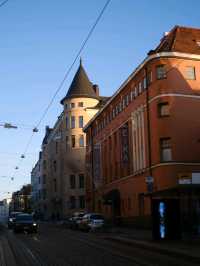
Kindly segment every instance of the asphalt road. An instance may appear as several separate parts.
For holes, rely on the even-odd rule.
[[[86,233],[62,228],[46,224],[42,224],[38,234],[15,234],[10,230],[5,229],[1,231],[0,240],[0,265],[5,266],[88,266],[138,266],[142,265],[145,266],[189,266],[196,265],[179,258],[171,258],[167,255],[163,255],[150,251],[128,246],[110,241],[104,239],[105,235],[100,233],[96,234],[92,233]]]

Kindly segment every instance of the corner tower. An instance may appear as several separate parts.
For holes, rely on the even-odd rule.
[[[83,128],[96,113],[99,109],[99,104],[101,101],[99,94],[98,86],[93,84],[89,79],[80,59],[80,64],[66,95],[61,101],[64,108],[64,112],[62,127],[63,172],[62,178],[63,189],[62,187],[63,216],[66,216],[75,211],[80,211],[85,209],[85,169],[86,137]]]

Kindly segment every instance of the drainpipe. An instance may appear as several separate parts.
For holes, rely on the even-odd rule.
[[[94,177],[94,162],[93,164],[94,157],[93,159],[94,153],[94,146],[93,139],[93,135],[92,124],[91,126],[91,159],[92,157],[91,164],[91,168],[92,172],[91,170],[92,182],[92,210],[94,213],[95,209],[95,192]]]

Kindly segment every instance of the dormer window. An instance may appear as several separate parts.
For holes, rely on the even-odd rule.
[[[78,105],[78,107],[83,107],[83,102],[79,102]]]

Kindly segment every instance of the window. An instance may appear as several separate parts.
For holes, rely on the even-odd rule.
[[[57,190],[57,184],[56,179],[53,180],[54,186],[54,192],[58,191]]]
[[[84,174],[79,174],[79,188],[84,188]]]
[[[68,149],[69,143],[69,138],[70,137],[66,136],[66,151]]]
[[[139,94],[143,93],[142,92],[142,82],[139,82],[138,91],[139,89]]]
[[[115,109],[113,109],[112,112],[112,117],[115,118]]]
[[[72,129],[75,128],[75,116],[71,116],[71,127]]]
[[[66,103],[65,106],[66,110],[68,107],[68,105]]]
[[[70,208],[72,209],[76,208],[76,198],[74,196],[70,196]]]
[[[57,154],[58,152],[58,142],[56,140],[55,145],[55,150]]]
[[[71,138],[71,143],[73,149],[75,146],[75,135],[72,135]]]
[[[79,147],[84,147],[84,135],[80,135],[79,138]]]
[[[75,108],[75,103],[72,103],[70,104],[71,108]]]
[[[46,197],[46,189],[43,189],[43,198],[45,201]]]
[[[171,144],[171,138],[161,138],[160,141],[160,146],[161,160],[162,162],[171,161],[172,159]]]
[[[38,180],[39,185],[41,181],[40,176],[39,175]]]
[[[84,209],[85,207],[85,197],[83,196],[79,196],[79,208]]]
[[[147,83],[149,86],[152,82],[152,71],[151,71],[147,73]]]
[[[147,81],[146,77],[144,77],[143,81],[143,85],[144,91],[147,87]]]
[[[125,99],[126,103],[126,106],[130,105],[129,104],[129,94],[127,94],[125,98],[126,100]]]
[[[135,97],[139,96],[138,95],[138,90],[136,86],[135,88]]]
[[[165,103],[159,103],[158,106],[158,113],[160,117],[163,117],[171,115],[170,114],[169,103],[167,102],[163,102]]]
[[[66,128],[69,128],[69,121],[67,116],[66,119]]]
[[[70,187],[71,189],[75,189],[76,185],[75,175],[70,175]]]
[[[166,70],[165,65],[160,65],[156,67],[156,71],[157,79],[162,79],[166,78]]]
[[[57,170],[57,162],[55,160],[53,163],[54,172],[58,171]]]
[[[79,102],[78,105],[78,107],[83,107],[83,102]]]
[[[46,169],[47,165],[46,164],[46,160],[43,161],[43,165],[44,171]]]
[[[195,80],[196,79],[195,72],[195,67],[189,66],[187,67],[186,68],[186,73],[185,71],[186,77],[186,79],[191,80]]]
[[[122,109],[126,108],[125,107],[125,96],[122,101]]]
[[[43,184],[46,184],[46,175],[43,175]]]
[[[79,128],[83,128],[83,116],[79,116]]]

